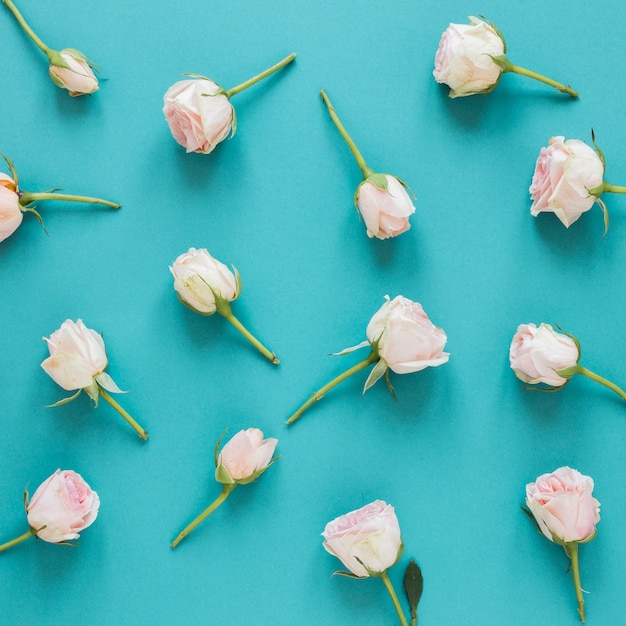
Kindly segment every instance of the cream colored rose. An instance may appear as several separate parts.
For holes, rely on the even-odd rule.
[[[264,439],[263,432],[256,428],[249,428],[238,432],[224,445],[217,458],[216,479],[220,482],[232,482],[242,484],[253,481],[268,468],[271,462],[278,440],[273,438]]]
[[[49,68],[50,77],[56,85],[69,91],[69,95],[74,97],[93,93],[99,89],[98,81],[86,57],[76,50],[68,48],[60,51],[60,55],[65,62],[69,67],[60,67],[52,64]]]
[[[0,242],[6,239],[14,233],[21,224],[23,219],[23,213],[20,206],[16,183],[11,177],[6,174],[0,172]]]
[[[38,538],[48,542],[55,543],[77,539],[80,533],[94,522],[98,514],[100,502],[97,492],[93,491],[80,475],[70,470],[58,470],[39,486],[28,503],[27,510],[27,517],[29,525]]]
[[[442,35],[435,59],[435,67],[433,74],[437,82],[447,84],[450,88],[449,96],[453,98],[489,92],[499,81],[502,70],[491,58],[505,55],[505,43],[491,24],[470,15],[470,25],[451,23]]]
[[[220,92],[220,86],[208,79],[191,79],[177,82],[169,88],[164,97],[164,105],[163,112],[174,139],[188,151],[208,154],[222,141],[234,132],[235,112],[227,96]]]

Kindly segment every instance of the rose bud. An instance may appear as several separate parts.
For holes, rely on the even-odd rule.
[[[580,140],[573,139],[565,140],[563,136],[550,137],[547,147],[541,148],[536,164],[529,192],[533,201],[530,211],[533,218],[544,212],[553,212],[567,228],[578,219],[582,214],[591,209],[596,202],[604,212],[605,232],[608,228],[609,220],[607,209],[600,197],[603,192],[626,193],[626,187],[612,185],[603,180],[605,169],[605,159],[602,152],[595,143],[595,137],[592,130],[592,138],[596,151]]]
[[[0,545],[0,552],[32,536],[34,536],[47,542],[67,545],[66,542],[79,538],[79,533],[92,524],[98,515],[100,501],[97,493],[91,489],[81,476],[73,471],[59,469],[39,486],[29,501],[27,492],[25,496],[27,518],[30,528],[28,532],[13,540]]]
[[[186,151],[207,154],[213,151],[218,144],[227,138],[235,135],[237,124],[235,110],[230,101],[231,97],[253,85],[293,61],[296,55],[292,54],[275,65],[247,81],[233,88],[226,90],[210,79],[199,75],[189,74],[192,78],[177,82],[168,89],[165,95],[163,112],[173,137]]]
[[[57,86],[67,89],[70,96],[74,97],[93,93],[99,89],[98,81],[92,69],[91,63],[83,54],[76,50],[67,48],[59,52],[60,56],[66,65],[62,66],[51,64],[49,70],[50,76],[52,80]]]
[[[115,209],[120,208],[119,204],[98,198],[57,193],[56,190],[45,192],[38,192],[34,193],[25,191],[19,188],[18,177],[13,162],[0,152],[9,170],[10,175],[0,172],[0,242],[7,238],[16,231],[22,222],[24,213],[32,213],[43,227],[43,221],[33,203],[42,200],[62,200],[74,202],[102,204]]]
[[[399,523],[392,506],[379,499],[359,509],[352,511],[333,520],[327,524],[322,535],[324,539],[323,546],[329,553],[337,557],[349,571],[335,573],[355,578],[380,577],[391,597],[401,622],[406,626],[407,622],[400,608],[397,596],[386,571],[398,562],[403,551],[403,545]]]
[[[241,290],[241,280],[239,274],[235,268],[233,273],[222,263],[211,256],[207,249],[200,249],[190,248],[187,253],[180,255],[169,268],[174,278],[174,288],[181,303],[197,313],[208,316],[216,312],[225,318],[269,360],[276,365],[280,362],[276,355],[260,343],[241,323],[233,314],[230,302],[238,298]]]
[[[591,477],[582,474],[576,470],[568,467],[562,467],[549,474],[540,475],[535,482],[526,485],[526,503],[528,510],[524,509],[546,538],[562,546],[570,559],[578,605],[580,620],[585,622],[585,609],[580,577],[578,554],[578,544],[591,541],[596,536],[596,526],[600,519],[600,503],[592,495],[594,483]]]
[[[273,457],[278,440],[273,438],[264,439],[263,431],[255,428],[240,431],[229,440],[218,454],[221,438],[217,442],[214,454],[214,460],[216,468],[215,479],[223,485],[221,494],[203,512],[181,531],[171,545],[173,549],[195,528],[224,502],[237,485],[243,485],[253,482],[271,466],[279,457]]]
[[[509,351],[510,365],[517,377],[524,382],[531,384],[543,383],[560,390],[575,374],[580,374],[607,387],[619,395],[622,399],[626,400],[626,393],[615,384],[582,366],[578,363],[581,353],[580,344],[574,336],[568,333],[558,333],[550,325],[543,323],[538,327],[532,323],[519,325],[512,340]]]
[[[445,332],[430,321],[420,304],[399,296],[390,301],[389,296],[385,296],[386,302],[371,319],[366,330],[367,340],[355,346],[344,350],[335,355],[341,356],[367,346],[372,349],[368,357],[341,374],[314,393],[286,422],[290,424],[299,419],[306,409],[319,400],[329,391],[347,378],[375,363],[364,385],[363,394],[384,375],[389,389],[393,393],[387,369],[399,374],[416,372],[429,367],[436,367],[447,362],[449,358],[449,353],[443,352],[447,339]]]
[[[499,82],[502,73],[513,72],[536,79],[574,97],[578,97],[577,93],[569,87],[537,73],[515,65],[509,62],[506,56],[506,42],[497,27],[490,21],[469,16],[470,24],[457,24],[451,23],[442,35],[435,59],[435,67],[433,74],[437,82],[445,84],[450,87],[449,97],[453,98],[478,94],[486,94],[493,90]]]
[[[14,15],[24,31],[36,45],[47,57],[50,63],[49,72],[50,78],[57,86],[68,90],[70,96],[74,97],[93,93],[99,89],[98,82],[91,68],[97,69],[93,62],[79,51],[72,48],[66,48],[60,51],[55,50],[46,45],[34,32],[27,23],[21,13],[11,0],[3,0],[4,3]]]
[[[354,204],[365,222],[367,235],[371,238],[385,239],[399,235],[410,229],[409,217],[415,212],[415,206],[406,190],[410,190],[407,184],[397,177],[387,174],[376,173],[366,163],[361,153],[338,117],[324,89],[320,94],[333,122],[346,142],[362,172],[363,180],[357,188],[354,197]]]
[[[73,396],[59,401],[50,406],[59,406],[75,399],[84,390],[97,408],[99,396],[109,404],[128,422],[142,439],[147,440],[148,434],[108,393],[123,393],[109,375],[104,370],[109,365],[102,336],[95,331],[85,326],[80,318],[75,322],[68,319],[48,338],[43,338],[47,343],[50,356],[41,363],[41,367],[62,388],[69,391],[77,390]]]

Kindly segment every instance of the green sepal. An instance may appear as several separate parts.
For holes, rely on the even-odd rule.
[[[47,525],[44,525],[37,529],[36,529],[31,526],[30,529],[35,538],[39,540],[40,539],[38,535],[38,533],[47,528]],[[56,545],[72,545],[74,544],[62,543],[60,542]]]
[[[95,379],[99,386],[103,388],[111,393],[123,394],[128,392],[120,389],[110,376],[109,374],[103,371],[95,377]]]
[[[581,345],[577,337],[570,333],[562,329],[559,325],[555,323],[556,328],[562,333],[569,337],[574,342],[576,347],[578,351],[578,356],[577,363],[580,359],[582,354],[582,350]]]
[[[11,177],[14,181],[17,189],[19,188],[18,181],[18,176],[14,166],[14,162],[7,157],[4,153],[0,152],[0,154],[6,163],[9,169]]]
[[[234,485],[236,482],[229,473],[227,469],[222,465],[216,467],[215,477],[216,481],[221,482],[219,483],[225,484]]]
[[[371,371],[365,383],[363,390],[363,394],[377,382],[386,372],[388,368],[387,364],[382,358],[378,360],[374,367]]]
[[[423,592],[423,578],[421,570],[415,561],[416,560],[411,559],[404,574],[404,587],[410,607],[412,617],[416,617],[417,608]]]
[[[412,197],[416,202],[418,200],[416,196],[410,186],[403,180],[398,177],[394,176],[399,183],[403,186]]]
[[[99,73],[101,73],[100,67],[80,51],[76,49],[72,48],[66,48],[62,51],[69,53],[74,57],[83,61],[86,62],[89,67]]]
[[[33,207],[27,206],[22,208],[21,207],[21,211],[25,213],[30,213],[34,215],[37,220],[47,236],[50,235],[45,227],[43,219],[38,211]]]
[[[587,543],[593,540],[597,535],[597,527],[594,531],[594,533],[587,538],[581,541],[574,543]]]
[[[595,202],[599,205],[603,212],[603,217],[605,229],[603,234],[603,238],[607,234],[609,226],[609,213],[605,203],[597,196]],[[595,194],[590,194],[593,195]]]
[[[574,365],[562,369],[557,371],[555,369],[556,374],[563,378],[570,380],[574,375],[578,373],[579,369],[579,365]]]
[[[94,379],[90,385],[84,388],[85,391],[90,398],[94,403],[94,407],[98,407],[99,393],[99,388],[98,384]]]
[[[543,534],[536,519],[530,509],[523,505],[520,506],[520,507],[522,511],[532,522],[536,528],[539,533]]]
[[[178,292],[176,292],[177,297],[180,302],[186,307],[192,311],[198,314],[205,316],[209,316],[213,315],[217,312],[216,311],[210,312],[203,312],[198,310],[191,305],[182,298]]]
[[[268,465],[252,474],[251,476],[245,479],[239,480],[235,480],[236,484],[244,485],[253,482],[270,467],[281,458],[281,455],[273,458]]]
[[[553,392],[557,392],[561,390],[568,384],[571,379],[568,379],[564,384],[556,387],[551,386],[543,387],[531,386],[525,385],[523,388],[524,390],[542,392],[552,393]]]
[[[23,498],[24,508],[26,512],[28,511],[29,497],[28,488],[28,484],[24,487]]]
[[[385,373],[385,382],[389,391],[391,395],[394,400],[397,399],[392,385],[391,382],[389,374],[389,368]]]
[[[491,26],[494,30],[503,43],[504,52],[506,53],[507,49],[507,44],[504,36],[500,30],[495,24],[495,23],[488,19],[483,15],[479,14],[478,17],[485,22]]]
[[[226,433],[228,429],[226,427],[218,439],[214,449],[214,462],[216,469],[218,466],[219,450],[221,442]]]
[[[593,127],[591,130],[591,136],[593,145],[603,165],[604,170],[606,170],[606,160],[603,151],[600,149],[595,140],[595,133]]]
[[[495,64],[501,69],[503,73],[510,71],[511,64],[507,59],[506,55],[499,55],[495,56],[493,55],[489,55]]]
[[[368,175],[366,179],[362,182],[369,182],[378,188],[386,191],[388,188],[388,182],[385,174],[377,173],[373,173]]]
[[[60,67],[60,68],[71,69],[69,65],[63,58],[59,50],[48,49],[46,53],[49,62],[51,66]],[[66,86],[61,82],[57,82],[52,72],[50,72],[50,76],[57,86],[64,87]],[[59,81],[58,77],[56,77]]]
[[[199,79],[207,80],[216,84],[213,80],[208,77],[195,73],[185,72],[181,74],[184,76],[188,76],[192,78]],[[221,89],[219,90],[225,91],[221,86],[217,86]]]
[[[367,579],[369,577],[364,577],[358,576],[354,574],[351,572],[340,570],[333,572],[332,576],[340,576],[354,579],[363,580]]]
[[[329,354],[332,356],[343,356],[347,354],[351,353],[364,347],[371,345],[368,339],[354,346],[344,349],[339,352]]]
[[[234,265],[231,265],[235,277],[236,285],[236,294],[234,299],[238,298],[241,292],[242,288],[242,282],[240,274],[237,269]]]
[[[82,389],[78,389],[75,394],[69,397],[65,398],[50,405],[46,405],[45,409],[46,408],[52,408],[60,406],[68,403],[74,400],[79,396],[82,391]]]

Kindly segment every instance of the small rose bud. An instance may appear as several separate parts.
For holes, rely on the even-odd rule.
[[[68,90],[70,96],[74,97],[93,93],[99,89],[98,81],[93,71],[89,61],[83,54],[76,50],[68,48],[60,51],[60,56],[65,64],[70,67],[63,67],[53,64],[50,65],[49,70],[50,77],[55,84],[60,87]]]
[[[216,481],[223,482],[245,484],[258,478],[270,465],[278,440],[274,438],[263,439],[263,432],[256,428],[250,428],[238,432],[224,445],[219,454],[216,466]]]

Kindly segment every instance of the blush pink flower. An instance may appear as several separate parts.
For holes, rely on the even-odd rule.
[[[66,67],[51,64],[49,68],[49,73],[52,80],[57,86],[68,90],[70,96],[74,97],[91,94],[99,89],[99,83],[92,69],[92,64],[83,54],[76,50],[68,49],[61,50],[59,54]]]
[[[97,492],[93,491],[80,475],[73,471],[59,469],[39,486],[28,503],[27,510],[28,522],[35,535],[46,542],[57,543],[77,539],[80,533],[94,522],[98,514],[100,502]]]
[[[23,220],[23,212],[20,205],[15,183],[13,179],[4,173],[0,173],[0,242],[6,239],[14,233],[21,224]]]

